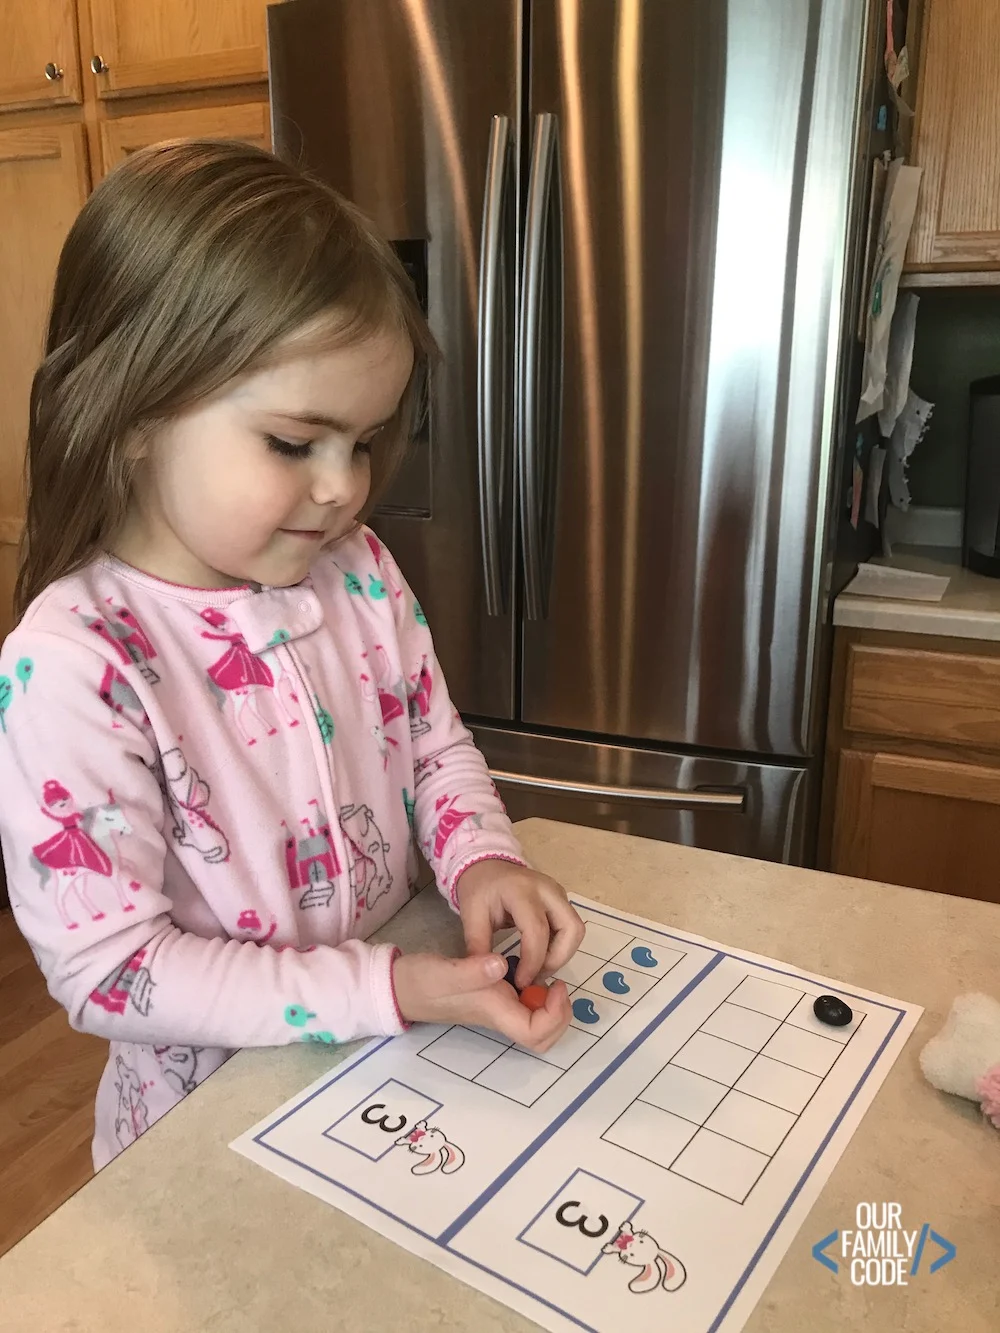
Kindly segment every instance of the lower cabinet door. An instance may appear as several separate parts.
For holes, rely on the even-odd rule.
[[[832,867],[836,873],[992,901],[1000,902],[1000,768],[876,752],[844,750],[839,762]]]

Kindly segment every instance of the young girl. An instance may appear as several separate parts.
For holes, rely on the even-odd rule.
[[[557,1041],[571,1018],[565,985],[555,982],[537,1013],[522,1008],[491,945],[493,929],[510,920],[524,932],[517,984],[560,968],[579,945],[583,928],[558,885],[527,868],[484,762],[450,703],[422,611],[389,553],[358,520],[373,504],[407,439],[431,338],[394,252],[336,193],[253,147],[204,141],[163,144],[135,154],[94,192],[72,228],[59,264],[44,360],[33,381],[28,449],[29,497],[15,628],[0,654],[0,683],[8,697],[0,740],[0,825],[12,907],[51,988],[76,1027],[111,1039],[110,1059],[98,1091],[94,1159],[99,1168],[239,1048],[397,1033],[410,1021],[482,1023],[537,1051]],[[417,844],[462,920],[469,957],[457,960],[362,943],[407,901],[415,870]]]

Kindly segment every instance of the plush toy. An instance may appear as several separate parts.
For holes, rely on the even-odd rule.
[[[984,994],[971,993],[956,997],[942,1030],[927,1043],[920,1055],[920,1064],[927,1080],[939,1089],[980,1103],[983,1114],[995,1128],[1000,1129],[1000,1002]]]

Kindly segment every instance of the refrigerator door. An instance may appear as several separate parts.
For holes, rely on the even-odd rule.
[[[855,160],[855,115],[866,6],[864,0],[696,0],[639,4],[631,0],[532,0],[528,107],[534,134],[545,116],[555,123],[561,204],[563,355],[561,440],[543,432],[523,441],[522,466],[536,467],[539,516],[525,514],[524,527],[552,545],[535,562],[543,584],[524,623],[522,719],[526,724],[720,750],[798,757],[808,755],[810,698],[835,401],[848,207]],[[558,421],[558,404],[542,417]]]
[[[519,112],[520,9],[515,0],[406,0],[295,0],[268,8],[268,27],[273,134],[276,153],[311,169],[360,206],[395,244],[423,299],[442,357],[435,370],[429,424],[371,522],[395,554],[427,613],[457,707],[500,719],[514,716],[514,618],[511,613],[513,544],[513,382],[517,249],[517,143]]]
[[[475,737],[486,757],[512,820],[542,817],[745,856],[803,865],[808,819],[809,772],[807,768],[693,756],[535,735],[489,727],[475,727]]]

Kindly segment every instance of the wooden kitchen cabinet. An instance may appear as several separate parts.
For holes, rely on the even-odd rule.
[[[0,639],[9,631],[17,545],[21,533],[23,509],[22,473],[31,380],[41,358],[53,281],[62,243],[90,188],[84,129],[79,125],[54,125],[0,131],[0,213],[4,228],[0,259],[0,361],[3,371],[0,377]]]
[[[881,752],[845,751],[840,755],[833,867],[838,873],[1000,902],[1000,768]]]
[[[75,0],[0,0],[0,112],[40,107],[81,103],[81,77]]]
[[[64,236],[94,183],[133,150],[169,137],[227,137],[271,147],[266,84],[266,0],[0,0],[0,216],[4,224],[0,253],[0,573],[0,639],[12,626],[12,596],[23,515],[23,457],[31,380],[40,359],[55,267]],[[99,73],[90,67],[96,56]]]
[[[837,630],[824,788],[824,824],[820,847],[820,864],[840,874],[1000,902],[1000,644],[859,630]]]
[[[239,139],[269,150],[271,145],[268,105],[259,102],[240,105],[212,106],[117,118],[103,122],[100,130],[103,173],[106,173],[131,153],[142,147],[168,139],[201,137]]]
[[[94,50],[83,52],[85,64],[97,61],[96,87],[98,98],[121,98],[154,92],[242,84],[266,80],[267,70],[266,39],[266,0],[145,0],[141,5],[132,0],[79,0],[80,4],[89,3],[90,35]]]
[[[909,269],[982,271],[1000,269],[1000,40],[997,28],[998,12],[995,0],[925,0],[911,161],[924,169],[918,203],[906,259]]]
[[[959,647],[928,649],[922,639],[916,647],[862,640],[847,644],[843,723],[848,732],[935,743],[945,747],[984,746],[1000,751],[1000,656],[976,650],[976,641],[949,641]]]

